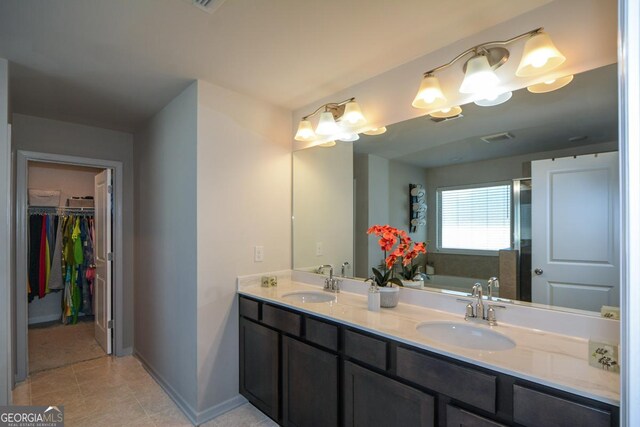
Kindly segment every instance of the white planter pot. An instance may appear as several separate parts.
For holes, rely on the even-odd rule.
[[[394,285],[390,286],[383,287],[379,287],[380,295],[380,306],[384,308],[392,308],[397,306],[399,298],[399,287]]]
[[[403,286],[409,288],[422,289],[425,283],[421,280],[402,280]]]

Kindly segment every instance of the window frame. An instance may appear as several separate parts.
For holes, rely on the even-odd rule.
[[[436,187],[436,252],[444,254],[476,255],[483,256],[499,256],[499,250],[458,249],[452,248],[442,248],[442,192],[446,191],[503,186],[509,186],[510,216],[509,227],[510,228],[509,247],[503,249],[512,249],[514,242],[514,219],[513,181],[495,181],[489,182],[452,186]]]

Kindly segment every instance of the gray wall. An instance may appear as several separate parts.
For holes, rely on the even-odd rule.
[[[8,121],[9,117],[8,108],[8,62],[0,57],[0,246],[0,296],[0,406],[9,404],[12,366],[10,321],[12,316],[11,291],[10,283],[11,279],[10,256],[11,250],[10,201],[10,174],[11,168],[10,143],[7,137],[8,133]]]
[[[196,222],[197,84],[193,83],[144,125],[135,135],[134,153],[135,171],[135,266],[135,352],[164,386],[187,412],[192,413],[197,405],[196,350],[197,265],[196,240],[197,231]]]
[[[13,114],[13,151],[20,150],[123,162],[123,204],[122,208],[123,234],[123,285],[122,306],[124,322],[121,336],[116,335],[116,348],[121,348],[123,354],[131,353],[133,345],[133,272],[134,268],[133,259],[133,139],[131,134],[99,128],[18,114]]]

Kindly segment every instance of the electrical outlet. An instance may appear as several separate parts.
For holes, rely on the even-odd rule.
[[[255,246],[254,249],[254,262],[263,262],[264,260],[264,247],[262,246]]]
[[[316,242],[316,256],[322,256],[323,254],[323,243],[321,242]]]

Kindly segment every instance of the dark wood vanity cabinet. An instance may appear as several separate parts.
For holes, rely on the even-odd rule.
[[[435,426],[442,427],[487,427],[510,426],[533,427],[613,427],[619,424],[619,411],[616,407],[463,362],[276,305],[240,296],[240,392],[255,406],[281,425],[296,427],[413,427]]]

